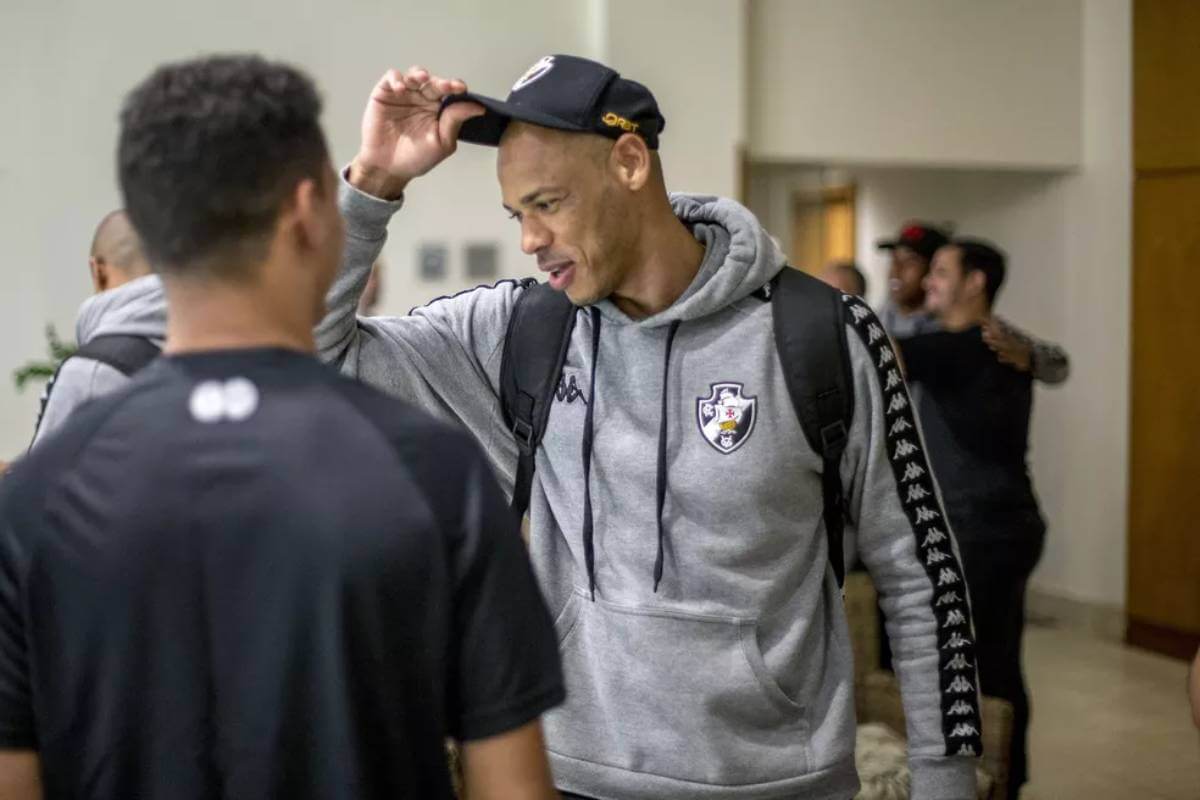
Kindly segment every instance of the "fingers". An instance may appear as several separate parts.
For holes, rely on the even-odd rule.
[[[439,137],[443,142],[456,143],[463,124],[469,119],[483,115],[486,111],[483,106],[472,102],[459,102],[448,106],[443,110],[438,121],[439,131]]]

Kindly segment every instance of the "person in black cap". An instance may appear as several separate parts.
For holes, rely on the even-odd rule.
[[[327,298],[328,314],[315,332],[320,357],[348,373],[464,425],[486,449],[506,491],[529,499],[529,546],[537,577],[555,618],[567,687],[566,702],[544,719],[555,785],[566,792],[596,798],[851,798],[855,795],[853,673],[837,570],[843,557],[826,540],[824,462],[803,432],[776,344],[773,294],[786,258],[748,209],[726,198],[668,193],[659,154],[666,122],[651,91],[603,64],[566,54],[538,59],[503,100],[473,94],[420,68],[389,72],[375,85],[362,120],[362,148],[343,175],[340,201],[347,232],[342,272]],[[839,470],[847,522],[887,604],[908,719],[913,796],[966,800],[975,796],[975,762],[981,747],[970,615],[959,564],[893,352],[867,304],[812,282],[803,284],[850,323],[822,328],[824,352],[846,353],[855,402]],[[454,152],[459,140],[495,146],[502,204],[519,227],[522,248],[567,300],[530,280],[506,281],[439,299],[402,317],[359,317],[356,304],[408,185]],[[546,424],[537,443],[505,410],[517,370],[546,377],[536,390]],[[572,327],[557,331],[524,322],[551,304]]]
[[[942,229],[924,222],[912,221],[905,224],[893,239],[878,241],[878,249],[891,251],[891,260],[888,285],[890,297],[878,314],[889,335],[897,339],[939,331],[941,327],[935,315],[926,308],[924,281],[929,272],[934,255],[940,248],[950,243],[949,235]],[[998,316],[991,316],[983,323],[983,340],[1001,362],[1030,374],[1033,379],[1051,385],[1063,383],[1070,374],[1069,356],[1060,345],[1034,337]]]

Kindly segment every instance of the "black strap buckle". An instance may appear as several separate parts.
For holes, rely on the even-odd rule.
[[[823,450],[828,453],[838,446],[844,445],[848,437],[848,435],[843,421],[839,420],[822,428],[820,433]]]
[[[534,445],[534,429],[531,423],[519,418],[513,421],[512,431],[513,435],[517,442],[519,449],[524,453],[532,452]]]

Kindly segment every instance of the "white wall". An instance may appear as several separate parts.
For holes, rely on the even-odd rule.
[[[651,87],[667,122],[661,144],[661,155],[669,190],[737,197],[738,192],[739,144],[745,141],[745,0],[605,0],[608,10],[605,60],[625,76]]]
[[[750,151],[759,160],[1032,167],[1063,167],[1077,165],[1080,155],[1080,1],[1070,0],[752,0],[750,18]]]

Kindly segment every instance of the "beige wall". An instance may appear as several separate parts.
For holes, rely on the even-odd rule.
[[[750,20],[750,147],[757,159],[786,161],[916,163],[965,166],[1062,167],[1077,165],[1080,155],[1080,0],[752,0]]]

